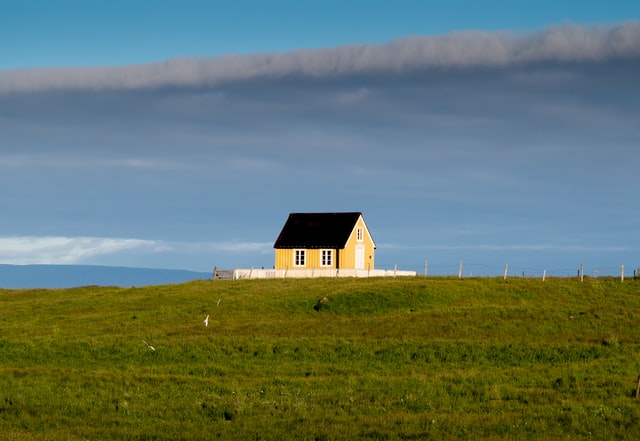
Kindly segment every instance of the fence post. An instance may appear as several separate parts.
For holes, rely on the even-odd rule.
[[[508,279],[507,278],[508,270],[509,265],[507,264],[505,264],[504,276],[504,280]]]
[[[546,269],[543,270],[543,275],[542,279],[543,283],[546,279]]]
[[[622,264],[621,267],[621,282],[624,282],[624,264]]]
[[[581,263],[579,272],[580,280],[582,283],[584,279],[584,267]]]
[[[463,260],[461,259],[459,263],[459,269],[458,278],[461,279],[462,277]]]
[[[425,260],[424,263],[424,276],[427,277],[428,273],[428,260]]]

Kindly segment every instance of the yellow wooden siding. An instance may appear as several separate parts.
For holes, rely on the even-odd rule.
[[[337,258],[336,250],[333,250],[332,266],[321,266],[322,250],[318,249],[306,249],[305,266],[295,266],[294,257],[294,249],[275,249],[275,268],[277,269],[316,268],[336,268],[336,256]]]
[[[275,269],[285,269],[293,267],[293,256],[294,254],[292,249],[275,249]]]

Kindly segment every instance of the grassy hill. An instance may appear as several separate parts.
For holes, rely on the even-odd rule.
[[[208,281],[140,288],[88,287],[59,290],[0,290],[0,432],[9,440],[61,440],[116,439],[140,440],[283,439],[323,440],[346,439],[638,439],[640,435],[640,400],[634,397],[640,365],[640,281],[607,279],[570,280],[417,278]],[[202,322],[209,315],[209,326]]]

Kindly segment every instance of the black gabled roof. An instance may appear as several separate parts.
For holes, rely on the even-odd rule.
[[[290,213],[286,222],[274,245],[274,248],[319,248],[340,249],[344,248],[361,214],[360,212],[342,212],[338,213]]]

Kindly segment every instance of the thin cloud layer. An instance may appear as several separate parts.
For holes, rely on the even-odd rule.
[[[231,253],[249,253],[268,254],[272,253],[272,244],[259,242],[243,242],[233,241],[216,243],[212,242],[193,243],[185,242],[171,242],[135,239],[93,237],[35,236],[14,236],[12,237],[0,237],[0,264],[79,264],[83,263],[100,264],[115,264],[119,262],[126,262],[127,255],[138,254],[157,255],[164,256],[193,254],[200,255],[205,255],[218,252]]]
[[[154,242],[136,239],[122,239],[87,237],[28,237],[0,237],[0,263],[25,264],[74,264],[96,256],[112,254],[139,248],[153,248]]]
[[[422,36],[411,36],[382,45],[354,45],[315,50],[299,50],[286,53],[265,53],[242,56],[229,55],[216,58],[178,58],[152,64],[110,67],[82,67],[0,70],[0,93],[29,92],[64,89],[69,90],[98,90],[109,89],[122,90],[173,87],[210,87],[238,81],[292,77],[330,78],[369,74],[408,74],[437,69],[505,67],[530,63],[561,62],[597,62],[640,58],[640,22],[632,21],[610,26],[582,26],[570,24],[553,27],[538,33],[517,35],[508,33],[472,31],[458,32],[436,37]]]

